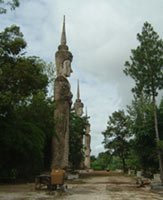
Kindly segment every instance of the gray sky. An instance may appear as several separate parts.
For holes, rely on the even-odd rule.
[[[14,24],[20,26],[28,45],[27,51],[31,55],[39,56],[47,61],[52,61],[54,64],[54,56],[60,41],[62,25],[63,15],[66,15],[66,24],[67,44],[74,57],[72,63],[73,73],[69,80],[71,84],[74,97],[73,101],[75,100],[76,92],[77,79],[80,79],[80,92],[81,100],[88,109],[88,113],[90,117],[92,141],[91,140],[92,155],[97,155],[99,152],[104,151],[102,143],[103,137],[100,133],[106,129],[108,117],[113,112],[119,109],[125,109],[126,105],[131,103],[132,95],[130,91],[134,83],[130,78],[125,76],[123,72],[125,60],[128,60],[132,49],[137,47],[138,43],[136,39],[136,34],[140,32],[145,21],[151,23],[157,33],[163,38],[163,28],[162,24],[163,18],[163,0],[27,0],[20,0],[20,7],[6,15],[0,15],[0,32],[5,27]]]

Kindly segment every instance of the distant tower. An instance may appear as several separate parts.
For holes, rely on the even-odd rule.
[[[63,26],[60,45],[58,46],[58,50],[55,55],[56,66],[56,70],[57,76],[55,80],[54,87],[54,96],[55,106],[54,115],[55,125],[55,129],[57,136],[53,136],[52,139],[52,159],[51,168],[54,169],[67,169],[68,167],[69,144],[69,124],[70,110],[72,102],[72,94],[70,90],[70,84],[67,78],[68,76],[69,78],[72,71],[71,67],[72,57],[72,53],[68,51],[68,47],[66,44],[65,20],[65,15],[63,21]]]
[[[90,157],[91,149],[90,145],[91,141],[90,130],[90,124],[88,120],[89,118],[87,112],[87,107],[86,110],[86,127],[85,142],[85,158],[84,162],[85,168],[90,169]]]
[[[83,103],[81,101],[80,96],[79,81],[78,79],[77,88],[77,98],[74,104],[75,112],[79,117],[82,116],[83,112]]]

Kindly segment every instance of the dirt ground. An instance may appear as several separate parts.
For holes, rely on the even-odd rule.
[[[0,185],[0,200],[49,200],[53,199],[58,200],[86,200],[84,199],[93,200],[132,200],[130,199],[139,200],[163,200],[163,191],[151,191],[150,187],[146,186],[141,188],[137,188],[136,181],[134,177],[124,176],[120,174],[112,174],[105,176],[101,176],[89,177],[76,180],[65,183],[68,187],[65,193],[60,191],[56,192],[51,192],[46,190],[38,191],[34,190],[34,184],[30,184],[8,185]]]

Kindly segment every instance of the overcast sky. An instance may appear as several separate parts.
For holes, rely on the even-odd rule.
[[[73,60],[72,65],[73,73],[69,79],[74,97],[75,102],[77,79],[80,79],[80,96],[82,101],[87,108],[90,119],[92,140],[91,141],[92,155],[96,155],[104,150],[102,143],[103,139],[101,132],[105,130],[109,115],[113,112],[120,109],[125,109],[126,105],[130,104],[132,99],[131,89],[134,83],[130,78],[125,76],[123,72],[125,60],[128,60],[132,49],[137,47],[138,43],[136,39],[136,34],[140,32],[145,21],[151,23],[157,33],[163,38],[163,0],[20,0],[20,7],[15,10],[4,15],[0,15],[0,31],[3,31],[4,27],[14,24],[19,25],[28,44],[27,50],[29,54],[39,56],[45,60],[54,62],[54,55],[60,42],[61,32],[62,27],[63,15],[66,15],[66,24],[67,44],[73,55]]]

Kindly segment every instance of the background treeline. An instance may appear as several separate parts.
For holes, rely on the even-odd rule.
[[[106,152],[100,153],[97,157],[91,156],[91,162],[92,168],[96,170],[100,170],[111,169],[109,170],[122,169],[127,172],[127,169],[142,170],[149,176],[153,173],[158,173],[159,166],[158,163],[157,148],[158,148],[155,136],[153,116],[152,105],[145,98],[143,103],[143,96],[139,100],[137,99],[133,100],[132,105],[128,107],[126,114],[123,110],[116,111],[109,117],[107,129],[102,133],[104,136],[104,140],[103,142],[105,146]],[[163,98],[157,109],[158,117],[158,126],[161,138],[163,141]]]

